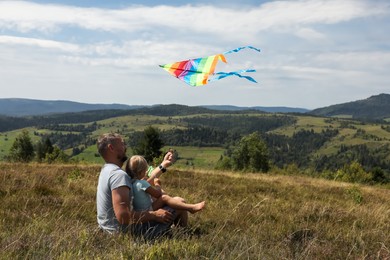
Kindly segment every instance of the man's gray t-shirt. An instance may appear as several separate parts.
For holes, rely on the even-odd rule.
[[[132,202],[131,179],[119,166],[110,163],[106,163],[102,168],[100,173],[99,180],[97,188],[97,220],[100,228],[104,230],[109,232],[113,232],[120,231],[121,227],[115,215],[113,207],[112,198],[112,190],[120,187],[125,186],[129,187],[130,205],[130,209],[132,209],[131,200]]]

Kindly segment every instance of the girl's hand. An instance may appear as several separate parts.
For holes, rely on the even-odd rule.
[[[154,186],[161,186],[161,182],[159,178],[154,178]]]
[[[167,168],[172,165],[173,154],[170,152],[168,152],[164,157],[164,159],[162,163],[160,164],[165,168]]]

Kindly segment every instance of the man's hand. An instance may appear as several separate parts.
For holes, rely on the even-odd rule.
[[[173,214],[169,211],[164,209],[158,209],[158,210],[150,212],[155,217],[154,221],[162,223],[169,223],[173,222],[174,218]]]

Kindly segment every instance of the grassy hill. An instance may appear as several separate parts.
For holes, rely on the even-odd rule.
[[[206,106],[201,106],[203,107],[214,110],[230,111],[251,110],[257,110],[265,112],[276,113],[305,113],[311,111],[308,109],[303,108],[283,107],[264,107],[260,106],[248,107],[242,107],[227,105],[208,105]]]
[[[179,229],[174,229],[174,238],[167,240],[161,240],[153,244],[138,242],[128,236],[111,236],[101,233],[97,228],[95,199],[97,182],[100,165],[68,165],[16,164],[0,163],[0,170],[0,259],[216,259],[388,259],[390,255],[390,221],[389,217],[390,205],[390,188],[358,185],[323,180],[299,176],[284,176],[273,173],[267,174],[249,174],[243,175],[225,172],[207,171],[179,170],[173,166],[162,178],[164,189],[171,194],[184,197],[189,203],[205,199],[207,203],[206,210],[190,216],[191,231],[186,233]]]

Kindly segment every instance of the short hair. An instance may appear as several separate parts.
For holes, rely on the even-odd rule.
[[[149,166],[145,158],[141,156],[137,155],[133,155],[128,161],[126,165],[126,171],[129,175],[130,177],[134,178],[141,179],[148,169]]]
[[[107,150],[108,145],[110,144],[114,144],[116,140],[121,139],[121,140],[123,139],[121,135],[116,133],[104,133],[106,134],[102,134],[98,139],[97,144],[98,151],[101,156],[104,156]]]

